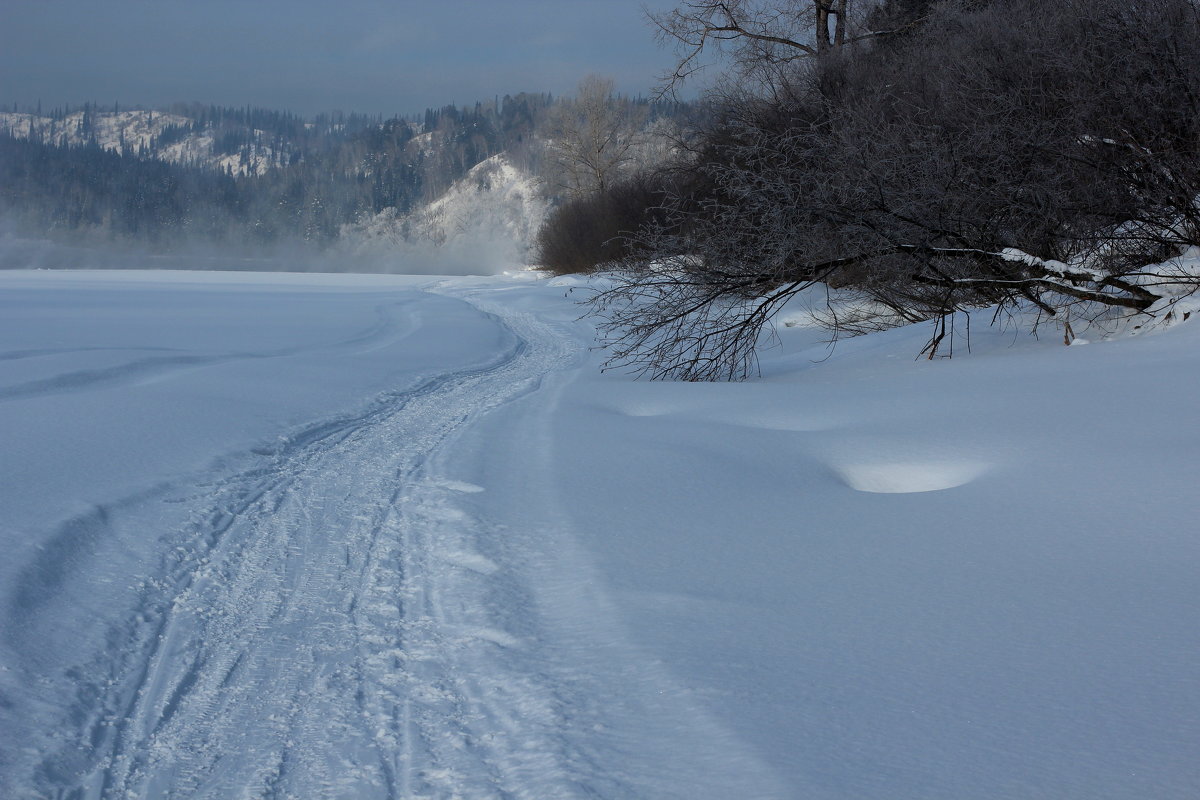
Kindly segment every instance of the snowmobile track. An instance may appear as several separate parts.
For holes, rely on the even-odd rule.
[[[413,388],[384,396],[361,413],[316,423],[287,437],[269,456],[269,465],[214,479],[205,487],[174,486],[167,493],[193,506],[187,530],[173,537],[188,544],[166,552],[155,574],[144,579],[137,607],[113,626],[107,638],[122,645],[91,660],[74,702],[75,734],[61,737],[35,770],[34,785],[47,795],[83,798],[169,797],[398,797],[467,795],[481,797],[574,796],[567,770],[550,762],[564,747],[555,737],[553,689],[506,665],[505,651],[521,644],[491,621],[486,599],[493,566],[475,556],[471,541],[488,527],[454,505],[464,486],[439,473],[438,456],[461,431],[487,412],[537,389],[543,375],[571,356],[571,347],[542,324],[518,314],[498,321],[509,333],[510,345],[488,363],[431,377]]]

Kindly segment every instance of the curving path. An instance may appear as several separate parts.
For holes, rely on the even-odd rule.
[[[573,607],[562,583],[588,582],[586,558],[563,541],[521,538],[487,515],[483,488],[457,479],[449,466],[460,438],[499,409],[527,402],[515,416],[528,427],[550,410],[542,381],[576,365],[586,344],[577,335],[495,302],[473,301],[507,331],[506,342],[485,365],[438,374],[407,391],[386,395],[359,415],[320,421],[290,435],[263,466],[212,478],[207,485],[159,487],[129,505],[176,502],[181,523],[154,574],[141,578],[136,602],[121,619],[104,619],[106,648],[76,658],[81,665],[43,693],[62,702],[41,712],[54,721],[40,740],[0,761],[0,774],[18,796],[98,798],[716,797],[758,795],[753,769],[714,765],[730,752],[698,710],[670,699],[667,676],[625,642],[600,593]],[[18,580],[10,599],[13,618],[35,617],[79,542],[103,535],[123,510],[102,508],[69,522]],[[498,446],[545,448],[545,442],[508,440]],[[9,644],[23,648],[19,630]]]

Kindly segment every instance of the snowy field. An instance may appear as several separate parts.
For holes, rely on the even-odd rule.
[[[0,798],[152,798],[921,798],[1192,798],[1200,796],[1200,422],[1200,323],[1081,347],[975,324],[970,350],[950,360],[914,360],[930,331],[923,325],[842,341],[831,355],[811,326],[784,327],[757,380],[738,385],[647,383],[600,371],[590,328],[565,293],[577,280],[229,273],[12,271],[0,275]]]

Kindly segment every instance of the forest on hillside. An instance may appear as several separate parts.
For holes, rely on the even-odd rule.
[[[383,213],[400,216],[435,200],[482,162],[498,155],[537,182],[545,197],[552,202],[567,192],[566,165],[575,163],[556,149],[564,140],[561,124],[576,100],[523,92],[467,107],[447,105],[404,120],[353,114],[327,114],[308,120],[280,111],[181,104],[160,110],[85,107],[0,111],[0,214],[19,234],[88,243],[135,243],[167,251],[185,244],[208,243],[267,247],[284,243],[323,247],[337,240],[345,227]],[[687,104],[651,102],[615,96],[610,83],[599,81],[605,103],[640,128],[683,114]]]
[[[522,154],[522,143],[532,132],[536,115],[552,101],[545,95],[517,95],[497,104],[428,109],[422,121],[371,118],[360,115],[325,115],[309,122],[283,112],[179,105],[159,114],[159,125],[154,125],[154,111],[126,112],[88,108],[55,112],[30,130],[26,115],[8,114],[10,126],[0,126],[0,210],[24,232],[100,240],[138,240],[168,248],[182,240],[261,244],[290,240],[319,244],[335,239],[341,225],[390,207],[406,211],[418,202],[434,198],[481,161],[499,152]],[[100,141],[105,128],[117,128],[120,138],[132,113],[154,131],[135,145]],[[207,147],[191,157],[170,159],[171,149],[182,141],[201,137]],[[263,153],[269,154],[264,167],[256,168]]]

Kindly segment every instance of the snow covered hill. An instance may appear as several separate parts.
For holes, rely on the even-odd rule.
[[[193,120],[181,115],[145,110],[113,111],[81,111],[71,113],[60,119],[19,112],[0,112],[0,130],[18,138],[33,138],[58,146],[82,146],[94,140],[102,148],[124,154],[133,154],[152,151],[155,157],[167,162],[206,167],[230,172],[236,175],[259,175],[277,165],[279,156],[262,131],[252,131],[252,142],[233,153],[223,153],[214,148],[215,139],[211,130],[190,132],[159,147],[157,142],[171,126],[182,128],[192,125]]]
[[[845,340],[831,354],[803,313],[792,309],[759,379],[743,384],[648,383],[598,371],[590,327],[570,298],[588,290],[584,279],[200,273],[0,272],[0,777],[5,797],[704,798],[1050,799],[1190,798],[1200,793],[1200,539],[1195,536],[1200,328],[1194,321],[1081,347],[979,324],[954,360],[914,360],[929,332],[922,324]]]
[[[472,168],[465,177],[453,184],[441,197],[406,214],[390,209],[342,228],[339,243],[342,251],[359,260],[420,265],[450,274],[494,273],[529,263],[534,239],[549,210],[549,203],[539,191],[536,177],[513,165],[504,154],[491,157]]]

